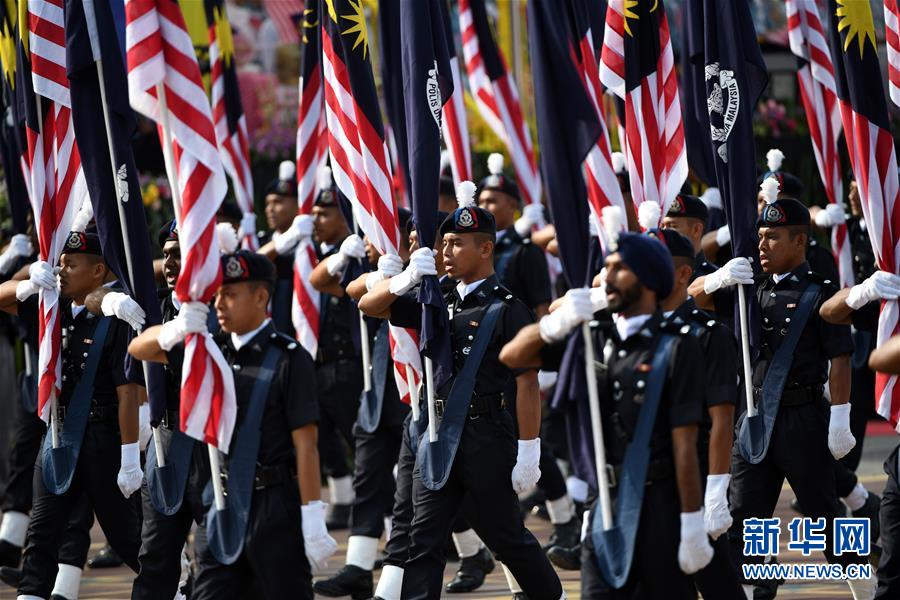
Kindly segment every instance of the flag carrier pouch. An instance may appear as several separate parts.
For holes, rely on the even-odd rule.
[[[738,436],[739,449],[743,457],[752,464],[758,464],[765,458],[779,408],[782,394],[793,362],[794,352],[808,320],[815,306],[815,301],[821,288],[818,283],[810,281],[803,290],[786,335],[781,345],[772,357],[759,394],[760,400],[754,415],[748,413],[741,425]]]
[[[383,404],[387,377],[388,377],[388,359],[390,352],[388,321],[384,320],[379,326],[372,354],[372,371],[376,379],[371,388],[362,392],[360,400],[357,423],[366,433],[372,434],[379,426]],[[365,328],[362,333],[366,333]]]
[[[172,154],[172,135],[167,106],[167,100],[163,83],[157,83],[156,88],[160,117],[159,123],[163,138],[162,149],[167,176],[176,177],[175,163]],[[215,508],[221,511],[225,510],[225,494],[223,485],[220,477],[211,477],[214,495]],[[211,473],[221,473],[221,462],[218,448],[208,443],[207,448],[210,464]],[[182,201],[177,179],[173,179],[169,181],[177,216],[181,214]],[[156,442],[157,459],[165,454],[161,441]],[[158,437],[154,430],[154,440]]]
[[[85,432],[86,425],[89,419],[96,375],[110,324],[111,318],[101,317],[94,331],[93,343],[88,353],[83,373],[69,400],[62,429],[56,441],[50,436],[45,436],[42,446],[41,461],[43,483],[50,492],[56,495],[64,494],[70,487],[76,468]],[[54,405],[52,416],[59,426],[59,407]]]
[[[602,517],[597,519],[596,510],[592,517],[591,534],[594,545],[594,558],[605,580],[615,589],[621,588],[627,581],[632,562],[651,453],[650,442],[676,337],[663,333],[655,349],[642,406],[639,413],[632,439],[628,445],[620,472],[616,482],[618,489],[615,524],[608,528]],[[598,478],[606,479],[607,467],[605,462],[597,466]],[[591,371],[588,375],[588,381],[594,380],[594,387],[596,392],[596,376]],[[608,503],[609,488],[603,490]],[[592,417],[595,426],[600,422]]]
[[[85,0],[83,7],[92,48],[92,52],[96,67],[110,161],[112,171],[113,187],[116,191],[117,199],[116,203],[128,274],[130,284],[133,291],[135,284],[133,262],[130,251],[131,246],[129,233],[127,227],[123,204],[128,199],[122,187],[127,185],[127,181],[120,184],[117,174],[117,168],[118,162],[112,137],[108,103],[107,99],[102,55],[99,48],[95,43],[98,37],[96,17],[93,6],[93,0]],[[142,365],[146,389],[149,390],[149,366],[147,361],[142,361]],[[164,464],[165,460],[161,445],[155,439],[159,436],[154,435],[158,459]],[[140,335],[140,329],[136,332]]]

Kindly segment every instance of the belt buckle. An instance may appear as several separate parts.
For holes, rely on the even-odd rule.
[[[443,416],[444,408],[444,400],[435,398],[434,402],[435,408],[435,413],[436,417],[440,418]]]
[[[613,465],[606,463],[605,467],[607,475],[607,483],[609,488],[613,488],[617,486],[617,478],[615,473],[615,469]]]

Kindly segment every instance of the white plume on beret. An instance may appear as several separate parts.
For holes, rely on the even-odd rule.
[[[491,175],[498,175],[502,174],[503,170],[504,162],[504,156],[499,153],[492,153],[488,156],[487,163],[488,170]]]
[[[288,181],[294,179],[296,172],[296,166],[294,161],[286,160],[280,163],[279,167],[278,176],[279,180],[284,181]]]
[[[474,198],[477,187],[472,181],[461,181],[456,187],[456,196],[459,209],[470,206],[475,206],[475,200]]]
[[[228,223],[218,223],[216,226],[216,233],[219,245],[220,254],[231,254],[237,250],[239,242],[237,235],[237,233],[232,225]]]
[[[767,165],[768,170],[774,172],[780,170],[785,156],[781,150],[777,148],[773,148],[768,151],[766,155]]]
[[[624,173],[626,167],[626,163],[625,156],[622,152],[611,152],[611,161],[613,169],[615,174],[620,174]]]
[[[324,165],[320,167],[317,173],[317,190],[320,190],[330,188],[332,185],[332,170],[328,165]]]
[[[655,228],[659,226],[661,215],[661,210],[660,205],[652,201],[644,201],[639,205],[638,214],[638,219],[639,223],[644,230],[647,230]]]
[[[708,187],[700,197],[709,210],[714,208],[723,209],[720,190],[716,187]]]
[[[617,206],[607,206],[602,209],[601,214],[601,218],[604,232],[610,249],[614,249],[617,245],[618,236],[624,228],[625,216],[621,207]]]
[[[780,190],[780,185],[778,181],[775,177],[768,177],[760,184],[760,190],[763,195],[764,199],[767,204],[771,204],[776,201]]]
[[[71,231],[80,232],[84,232],[93,217],[93,210],[90,198],[85,197],[78,212],[76,213],[71,226]]]

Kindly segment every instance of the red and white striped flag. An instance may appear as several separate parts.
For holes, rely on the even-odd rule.
[[[171,149],[174,171],[168,174],[175,187],[176,214],[183,251],[181,273],[175,291],[179,301],[209,303],[221,283],[221,268],[217,238],[215,233],[216,213],[226,192],[227,185],[218,149],[209,101],[205,92],[193,47],[178,3],[174,0],[126,0],[126,46],[130,103],[134,109],[159,123],[162,142],[166,151],[166,137],[171,136]],[[185,342],[181,399],[181,429],[188,435],[228,451],[234,427],[236,408],[233,375],[220,350],[209,335],[189,334]]]
[[[224,0],[205,0],[208,27],[209,47],[209,58],[211,66],[211,102],[217,140],[223,166],[231,180],[237,204],[244,216],[241,223],[240,236],[242,247],[254,251],[258,248],[255,225],[253,180],[250,163],[249,140],[246,118],[243,111],[237,77],[231,27],[226,11]]]
[[[473,179],[471,153],[465,105],[465,90],[462,82],[460,65],[446,3],[441,1],[442,19],[444,26],[444,36],[448,43],[450,68],[453,82],[453,92],[450,98],[443,106],[441,124],[443,141],[447,147],[454,185]]]
[[[600,68],[600,80],[609,90],[625,101],[625,147],[633,200],[636,208],[646,200],[660,204],[660,218],[665,215],[686,180],[688,169],[681,110],[669,27],[662,0],[654,4],[642,2],[625,10],[625,0],[611,0],[608,5]]]
[[[26,115],[27,165],[30,178],[30,199],[38,232],[39,256],[53,267],[57,264],[70,232],[72,222],[82,203],[88,196],[71,118],[71,102],[65,62],[65,42],[63,0],[27,0],[27,19],[20,19],[19,64],[23,76],[18,79],[23,85]],[[38,415],[49,422],[51,399],[58,396],[61,390],[59,291],[40,289],[39,297]],[[20,9],[25,8],[25,0],[20,0]]]
[[[328,145],[335,182],[338,188],[352,203],[357,224],[380,254],[398,254],[399,230],[396,206],[392,195],[390,161],[364,32],[354,32],[338,26],[337,15],[354,15],[361,27],[366,27],[362,6],[348,0],[330,0],[326,3],[333,10],[320,10],[325,109],[328,126]],[[413,369],[422,367],[411,363],[418,354],[418,344],[406,329],[390,327],[392,355],[398,388],[414,389],[415,384],[408,381],[407,364]]]
[[[786,5],[790,46],[799,61],[798,78],[802,101],[809,125],[811,139],[818,168],[829,202],[841,205],[843,197],[843,192],[838,141],[841,131],[841,116],[836,94],[833,65],[827,39],[815,3],[802,0],[787,0]],[[832,228],[832,247],[838,266],[842,288],[854,285],[852,257],[845,223]]]
[[[492,35],[485,7],[484,0],[459,0],[459,20],[463,46],[463,51],[470,88],[481,116],[507,147],[525,204],[541,203],[542,186],[529,131],[524,119],[515,81],[509,72],[504,58]],[[445,105],[445,115],[450,114],[458,104],[453,99]],[[454,90],[462,90],[454,78]]]
[[[327,160],[327,138],[318,26],[318,12],[316,3],[304,11],[302,24],[302,48],[296,145],[296,169],[298,185],[298,214],[311,214],[316,194],[322,185],[320,173]],[[299,242],[295,250],[293,269],[292,321],[298,341],[314,358],[317,354],[320,322],[320,294],[309,282],[311,274],[318,262],[312,239],[304,239]],[[330,187],[331,176],[329,171],[325,185]]]
[[[884,0],[885,31],[885,35],[888,63],[888,73],[889,93],[892,100],[896,105],[900,106],[900,10],[898,10],[897,0]]]

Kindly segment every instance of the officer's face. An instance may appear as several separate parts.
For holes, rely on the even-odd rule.
[[[60,270],[58,276],[60,287],[60,293],[64,296],[83,302],[84,297],[102,284],[107,273],[107,269],[103,261],[94,256],[79,254],[62,254],[60,258]]]
[[[606,290],[609,310],[616,313],[621,312],[627,312],[629,308],[640,300],[642,292],[642,286],[633,271],[622,261],[617,252],[607,256],[605,260],[606,281]]]
[[[479,197],[479,206],[491,212],[495,219],[498,231],[509,228],[514,223],[516,212],[518,208],[518,202],[513,198],[507,194],[496,190],[484,190]]]
[[[493,243],[484,242],[481,237],[473,234],[466,234],[446,233],[443,238],[443,247],[442,251],[444,268],[450,277],[461,281],[466,281],[470,275],[480,271],[481,267],[486,260],[491,260]]]
[[[296,198],[274,194],[268,194],[265,199],[265,213],[268,227],[272,230],[282,232],[289,228],[297,214],[298,207]]]
[[[174,289],[180,273],[181,265],[181,259],[180,246],[177,241],[169,241],[164,244],[162,251],[163,257],[163,272],[167,285],[169,289]]]
[[[222,330],[228,333],[242,334],[253,330],[259,326],[266,316],[269,296],[264,286],[253,282],[228,283],[220,287],[215,298],[215,307],[217,314],[217,319]]]
[[[371,242],[367,235],[364,238],[365,249],[367,258],[371,266],[375,267],[379,258],[381,255]]]
[[[863,215],[862,211],[859,190],[857,182],[855,180],[850,182],[848,197],[848,199],[852,214],[858,217]]]
[[[789,228],[785,227],[768,228],[764,227],[759,229],[759,243],[760,261],[763,272],[777,274],[786,273],[797,266],[798,262],[804,260],[806,249],[806,236],[801,234],[792,234]]]
[[[704,223],[698,219],[685,217],[679,217],[665,216],[662,221],[662,228],[667,229],[671,229],[683,235],[693,241],[701,239],[704,229]]]
[[[315,234],[318,241],[328,244],[332,244],[338,242],[347,233],[348,229],[343,216],[339,208],[334,206],[328,207],[314,206],[313,211]]]

